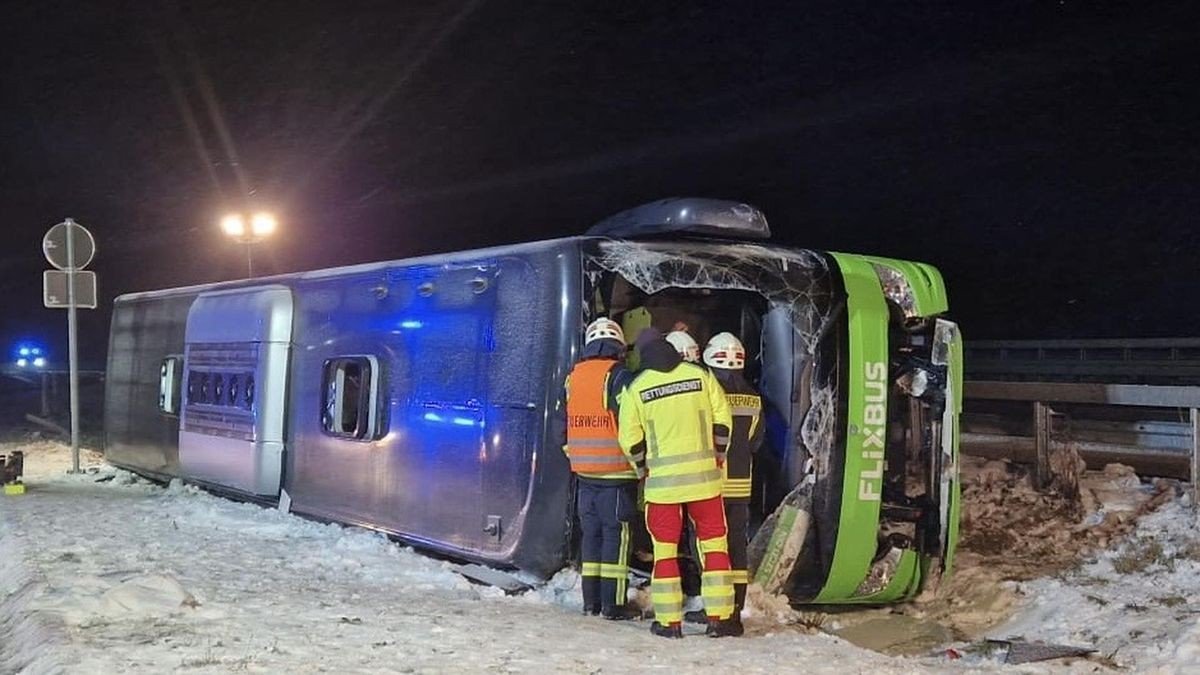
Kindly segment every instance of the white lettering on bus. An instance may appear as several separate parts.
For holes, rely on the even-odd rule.
[[[883,479],[886,419],[886,400],[887,396],[886,365],[882,362],[866,362],[865,367],[865,405],[863,415],[862,426],[864,437],[861,456],[863,461],[858,486],[858,498],[862,501],[880,501],[881,497],[880,486],[877,482]]]

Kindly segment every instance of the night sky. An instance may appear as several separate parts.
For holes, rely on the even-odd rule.
[[[228,207],[266,207],[279,212],[284,233],[255,259],[262,272],[293,271],[573,234],[612,212],[664,196],[706,196],[747,201],[765,210],[779,242],[815,248],[880,254],[932,262],[946,274],[952,309],[968,337],[1200,336],[1197,218],[1200,214],[1200,12],[1184,2],[824,3],[421,2],[5,3],[0,46],[0,202],[5,237],[0,256],[0,348],[23,336],[57,342],[65,331],[65,313],[40,308],[41,236],[49,226],[70,215],[96,233],[102,303],[121,293],[242,276],[245,257],[215,226]],[[102,360],[108,315],[84,314],[85,360]]]

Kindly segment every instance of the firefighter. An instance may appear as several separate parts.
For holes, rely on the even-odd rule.
[[[700,366],[683,362],[672,345],[657,332],[647,328],[637,339],[642,368],[622,395],[619,429],[620,444],[644,480],[647,526],[653,541],[654,559],[651,588],[655,619],[650,632],[661,637],[682,638],[682,593],[678,554],[685,515],[695,528],[703,566],[702,594],[709,619],[708,634],[716,638],[734,633],[729,619],[734,609],[734,595],[721,494],[724,457],[732,422],[725,395],[715,377]]]
[[[748,559],[747,555],[749,514],[753,460],[763,440],[762,397],[744,377],[745,348],[737,337],[726,331],[712,337],[703,351],[703,361],[721,384],[730,408],[733,420],[724,471],[723,497],[735,594],[735,610],[731,617],[731,632],[736,635],[742,635],[741,613],[744,608],[748,581]]]
[[[577,510],[581,525],[582,590],[585,613],[616,621],[639,615],[626,606],[631,516],[636,514],[637,472],[619,446],[616,423],[618,393],[631,381],[632,375],[620,361],[626,347],[622,329],[615,321],[601,317],[586,328],[583,355],[566,380],[564,449],[576,478]]]
[[[701,359],[699,347],[696,341],[686,330],[681,329],[677,329],[667,334],[666,339],[675,349],[679,354],[683,360],[689,363],[699,363]]]
[[[678,555],[684,598],[684,620],[690,623],[706,623],[707,619],[701,596],[701,574],[697,561],[700,557],[695,547],[694,533],[689,523],[685,520],[681,547]],[[689,363],[700,363],[701,357],[699,346],[689,332],[690,328],[686,323],[677,320],[665,338],[671,344],[682,359]]]

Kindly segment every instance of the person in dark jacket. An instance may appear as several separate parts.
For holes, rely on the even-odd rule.
[[[623,332],[617,323],[602,317],[592,322],[586,330],[583,356],[566,380],[561,426],[563,433],[562,444],[576,479],[577,512],[581,527],[581,583],[585,613],[615,620],[633,618],[638,614],[626,605],[631,520],[636,513],[638,473],[619,445],[617,423],[619,413],[618,394],[633,378],[620,361],[625,349]]]
[[[748,533],[753,461],[763,440],[764,432],[762,399],[759,393],[745,378],[743,372],[746,356],[744,347],[738,338],[731,333],[723,332],[712,337],[703,352],[703,360],[723,387],[731,412],[733,421],[724,469],[725,475],[722,493],[728,529],[729,552],[732,566],[735,595],[735,610],[731,617],[733,634],[740,635],[743,631],[740,614],[744,610],[748,580]]]

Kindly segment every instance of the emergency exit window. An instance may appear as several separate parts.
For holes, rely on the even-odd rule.
[[[324,394],[322,420],[324,430],[331,435],[355,439],[375,439],[378,433],[377,410],[379,381],[377,360],[371,356],[347,356],[328,360],[325,364],[323,383]]]
[[[182,356],[170,356],[162,360],[160,366],[159,389],[159,406],[160,412],[170,415],[178,415],[181,400],[182,376]]]

